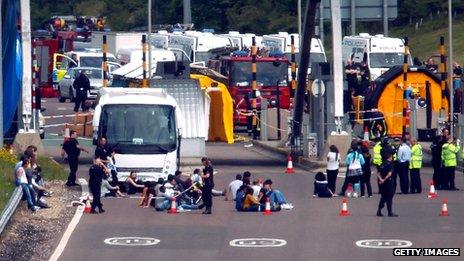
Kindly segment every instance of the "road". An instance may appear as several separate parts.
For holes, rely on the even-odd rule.
[[[464,229],[462,222],[464,211],[464,191],[439,191],[439,199],[427,199],[426,181],[431,178],[431,168],[425,168],[422,172],[423,193],[419,195],[396,195],[394,199],[394,211],[400,215],[395,218],[384,217],[380,218],[375,216],[379,195],[375,194],[372,198],[351,199],[347,204],[351,215],[347,217],[340,217],[341,198],[321,199],[312,197],[313,173],[297,169],[295,174],[284,174],[286,167],[285,159],[254,147],[245,147],[243,143],[228,145],[220,143],[208,143],[207,151],[218,173],[215,178],[216,189],[224,189],[229,182],[233,180],[236,174],[248,170],[252,172],[252,178],[272,179],[275,187],[283,192],[295,208],[264,216],[260,213],[237,213],[232,202],[224,201],[223,197],[214,197],[213,215],[201,215],[200,210],[174,215],[148,209],[138,208],[138,199],[122,198],[103,199],[103,203],[107,213],[96,215],[85,214],[80,220],[59,260],[244,260],[390,260],[403,258],[393,256],[392,249],[361,248],[356,245],[356,241],[368,239],[397,239],[410,241],[413,247],[464,247]],[[229,244],[232,240],[246,238],[267,238],[285,240],[284,246],[254,248],[234,247]],[[146,237],[158,239],[158,244],[147,246],[122,246],[105,244],[105,239],[115,237]],[[443,197],[448,199],[449,217],[439,217]],[[458,173],[456,179],[458,187],[464,188],[463,173]],[[86,178],[88,165],[80,167],[79,175]],[[412,257],[407,260],[422,260],[424,257]],[[339,189],[343,180],[339,177],[337,184]],[[437,257],[428,257],[427,260],[442,260]],[[260,245],[260,241],[256,239],[252,246]],[[47,106],[54,106],[52,102],[47,102]],[[48,113],[56,110],[47,108]],[[374,184],[374,191],[378,190]]]

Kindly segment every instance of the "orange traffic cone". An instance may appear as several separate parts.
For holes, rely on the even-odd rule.
[[[442,203],[442,207],[441,211],[440,216],[449,216],[448,210],[447,207],[447,203],[448,203],[447,199],[443,199]]]
[[[343,198],[342,203],[342,208],[339,215],[342,216],[350,216],[350,214],[348,210],[347,203],[347,199],[345,198]]]
[[[91,209],[90,198],[88,194],[86,201],[84,211],[84,213],[91,213]]]
[[[433,180],[430,180],[429,185],[430,183],[430,188],[428,196],[428,198],[437,198],[438,196],[438,195],[435,189]]]
[[[364,141],[369,141],[369,133],[367,125],[364,129],[363,140]]]
[[[169,214],[175,214],[179,213],[177,211],[177,205],[176,200],[174,197],[171,202],[171,207],[168,211]]]
[[[294,173],[292,159],[291,154],[290,156],[289,154],[288,159],[287,169],[285,173],[289,174],[293,174]]]
[[[268,196],[266,199],[265,207],[265,211],[264,209],[263,215],[272,215],[271,207],[270,204],[270,200]]]

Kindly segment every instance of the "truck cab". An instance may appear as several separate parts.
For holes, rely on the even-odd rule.
[[[405,48],[403,39],[386,37],[380,34],[376,35],[370,35],[367,33],[360,33],[359,35],[351,36],[344,36],[342,43],[342,58],[345,63],[350,58],[355,65],[365,62],[368,66],[370,73],[370,78],[372,82],[391,68],[398,65],[403,65]],[[412,59],[409,55],[408,64],[412,66]]]
[[[115,164],[119,180],[125,180],[129,175],[131,171],[136,171],[140,179],[144,181],[156,181],[160,178],[167,178],[168,174],[173,174],[178,168],[180,138],[179,133],[181,114],[179,107],[174,98],[166,93],[163,89],[145,88],[116,88],[108,87],[100,90],[93,120],[93,135],[94,143],[104,136],[115,152]]]

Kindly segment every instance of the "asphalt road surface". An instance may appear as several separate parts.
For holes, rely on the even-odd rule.
[[[102,199],[106,213],[97,215],[83,214],[59,260],[232,260],[402,260],[406,257],[394,257],[392,249],[362,248],[355,245],[358,240],[371,240],[392,239],[409,241],[413,247],[427,247],[458,248],[464,246],[464,227],[462,223],[464,215],[464,191],[438,191],[439,199],[427,199],[427,182],[431,177],[431,168],[424,168],[422,174],[423,193],[412,195],[396,195],[394,199],[394,210],[400,217],[375,217],[379,196],[353,199],[348,201],[349,217],[340,217],[341,198],[321,199],[312,197],[314,173],[297,169],[295,174],[284,174],[286,167],[285,159],[253,147],[246,148],[244,143],[229,145],[218,143],[209,143],[206,150],[218,172],[215,177],[216,189],[224,189],[236,174],[248,170],[252,172],[252,178],[273,179],[273,188],[281,190],[294,206],[294,210],[285,210],[266,217],[259,213],[240,213],[235,211],[233,202],[225,201],[223,197],[214,197],[213,215],[202,215],[200,210],[174,215],[156,211],[152,208],[138,208],[138,199],[122,198]],[[443,197],[448,199],[449,217],[439,217]],[[463,173],[459,172],[456,176],[457,186],[464,189]],[[408,257],[408,260],[443,260],[439,257]],[[80,167],[79,176],[87,177],[87,165]],[[231,247],[231,241],[248,238],[253,240],[237,242]],[[142,243],[150,243],[145,246],[129,246],[124,244]],[[385,241],[382,246],[395,245],[394,241]],[[340,177],[337,181],[337,191],[344,180]],[[370,247],[379,247],[380,243],[371,241]],[[373,192],[378,191],[372,176]],[[48,113],[59,110],[46,108]],[[274,247],[258,247],[264,244]],[[147,241],[141,238],[157,239]],[[116,236],[124,239],[115,240]],[[456,257],[449,260],[460,260]],[[140,237],[133,239],[126,237]]]

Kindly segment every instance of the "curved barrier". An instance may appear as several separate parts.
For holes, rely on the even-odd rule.
[[[12,195],[9,200],[1,214],[0,219],[0,236],[3,231],[11,217],[15,211],[22,197],[22,191],[20,187],[16,187],[12,194]]]

